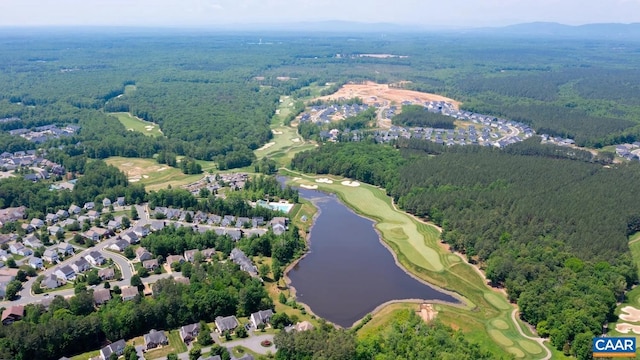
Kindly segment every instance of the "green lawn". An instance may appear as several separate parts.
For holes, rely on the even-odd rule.
[[[115,113],[108,113],[117,118],[123,125],[126,129],[143,133],[144,135],[157,137],[158,136],[164,136],[158,124],[153,123],[145,121],[139,118],[135,117],[129,113],[119,112]]]
[[[282,170],[283,175],[301,178],[294,184],[318,185],[319,189],[337,194],[342,201],[359,214],[375,220],[377,230],[381,233],[384,240],[393,250],[401,264],[417,276],[432,284],[456,293],[463,299],[464,305],[460,306],[446,305],[436,305],[439,320],[465,332],[472,341],[484,344],[499,357],[513,355],[519,359],[535,359],[544,357],[546,350],[542,349],[539,344],[520,335],[511,317],[514,307],[509,303],[504,295],[489,287],[481,276],[470,266],[440,244],[438,229],[394,208],[390,199],[382,189],[366,184],[355,187],[341,185],[342,178],[328,177],[335,182],[328,184],[315,182],[316,177]],[[362,329],[370,329],[373,325],[368,324]],[[371,323],[376,324],[376,315]]]
[[[173,187],[177,187],[194,182],[202,178],[204,174],[189,175],[185,175],[178,169],[169,167],[166,165],[158,164],[154,159],[111,157],[104,160],[109,164],[115,166],[127,175],[131,182],[139,182],[145,185],[147,190],[157,190],[165,188],[169,185]]]

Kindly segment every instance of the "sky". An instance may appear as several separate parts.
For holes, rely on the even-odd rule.
[[[222,25],[285,23],[316,21],[341,20],[370,23],[392,23],[426,28],[451,27],[467,28],[472,27],[500,26],[524,22],[545,21],[574,25],[590,23],[616,22],[621,23],[640,22],[640,0],[410,0],[205,0],[0,0],[0,26],[73,26],[78,25],[107,26],[184,27],[214,27]]]

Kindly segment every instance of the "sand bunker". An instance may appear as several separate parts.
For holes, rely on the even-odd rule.
[[[280,113],[280,109],[277,109],[275,112],[276,115],[279,115]]]
[[[149,176],[147,175],[143,175],[141,176],[145,179],[149,178]]]
[[[639,310],[634,307],[630,306],[627,306],[621,309],[621,311],[622,312],[619,316],[619,318],[625,321],[634,322],[640,322],[640,310]]]
[[[297,181],[302,179],[299,177],[295,177],[291,180],[296,181]]]
[[[302,184],[299,186],[305,189],[316,189],[319,187],[316,185],[310,185]]]
[[[259,151],[261,150],[265,150],[267,149],[275,144],[275,142],[270,142],[264,145],[260,148],[256,149]]]
[[[341,184],[346,186],[355,187],[356,187],[360,186],[360,183],[356,181],[342,181]]]
[[[322,178],[314,180],[319,183],[321,183],[332,184],[333,182],[333,181],[327,178]]]
[[[162,167],[156,170],[158,172],[163,171],[169,169],[166,167]]]
[[[625,334],[632,332],[640,335],[640,326],[630,324],[626,323],[618,323],[620,324],[616,324],[616,331]]]
[[[275,130],[272,130],[272,133],[275,135],[282,135],[283,133],[283,132]]]
[[[295,143],[301,142],[300,141],[300,139],[298,138],[294,138],[290,140]]]

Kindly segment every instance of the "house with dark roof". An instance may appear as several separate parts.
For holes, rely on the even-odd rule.
[[[3,325],[9,325],[16,321],[18,321],[22,319],[24,315],[24,305],[14,305],[16,306],[11,306],[4,310],[2,313],[1,321]]]
[[[136,233],[132,231],[127,231],[129,232],[126,232],[120,236],[121,238],[122,239],[126,241],[130,244],[135,244],[139,242],[140,241]]]
[[[125,250],[130,245],[127,241],[123,240],[119,240],[109,246],[109,250],[110,249],[121,252]]]
[[[234,248],[231,252],[230,257],[233,262],[239,265],[242,270],[245,271],[254,276],[258,274],[257,268],[247,256],[239,248]]]
[[[71,264],[71,268],[77,273],[82,273],[89,270],[91,266],[88,261],[84,258],[81,257],[75,261]]]
[[[93,297],[95,305],[101,305],[105,303],[111,299],[111,294],[109,289],[105,289],[103,288],[101,289],[95,289],[93,293]]]
[[[141,262],[152,259],[153,257],[151,253],[143,247],[138,247],[135,252],[137,260]]]
[[[185,344],[189,345],[189,343],[195,340],[196,340],[200,330],[200,324],[198,323],[193,323],[193,324],[182,326],[179,331],[180,336],[182,340]]]
[[[123,355],[126,345],[125,341],[122,339],[108,345],[100,350],[100,352],[99,356],[101,360],[109,360],[112,353],[114,353],[118,356],[119,356]]]
[[[54,273],[58,278],[66,282],[66,281],[75,279],[76,275],[75,271],[70,267],[70,266],[66,265],[55,270]]]
[[[62,285],[61,279],[60,279],[54,274],[50,274],[52,275],[47,276],[41,281],[40,286],[43,288],[50,289],[54,289]]]
[[[232,331],[236,329],[239,325],[239,323],[237,319],[234,315],[230,316],[224,317],[219,316],[215,319],[215,323],[217,330],[219,333],[223,333],[225,331]]]
[[[89,254],[84,257],[90,264],[95,266],[104,264],[106,260],[99,251],[91,251]]]
[[[168,339],[164,332],[165,331],[157,331],[152,328],[149,333],[144,335],[145,347],[148,350],[169,344]]]

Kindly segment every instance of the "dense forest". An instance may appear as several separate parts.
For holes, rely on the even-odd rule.
[[[276,360],[314,360],[319,359],[346,360],[366,360],[370,359],[385,360],[405,359],[410,360],[443,359],[466,359],[471,360],[494,359],[494,355],[484,349],[480,345],[468,343],[460,332],[454,331],[438,322],[427,324],[413,312],[407,311],[403,316],[392,321],[385,329],[374,335],[358,340],[350,330],[338,330],[326,324],[315,330],[300,332],[282,332],[277,334],[274,340],[278,349]]]
[[[484,266],[488,278],[496,285],[506,286],[510,300],[518,303],[524,319],[535,325],[542,336],[551,336],[552,344],[560,349],[582,334],[595,335],[601,333],[603,324],[612,316],[616,303],[630,286],[637,283],[637,274],[627,246],[627,236],[635,230],[639,213],[633,194],[640,190],[640,185],[636,180],[640,175],[640,167],[636,164],[603,165],[587,152],[578,156],[565,148],[538,144],[533,140],[514,145],[507,151],[478,147],[425,147],[424,142],[409,141],[398,144],[400,151],[388,146],[352,143],[328,144],[312,151],[296,154],[292,163],[293,168],[307,172],[342,175],[385,187],[401,208],[443,226],[442,240]]]
[[[412,127],[427,127],[449,129],[454,129],[455,127],[453,117],[442,115],[443,114],[429,112],[424,106],[412,105],[404,105],[402,108],[402,112],[394,116],[392,119],[393,124],[398,125]]]

